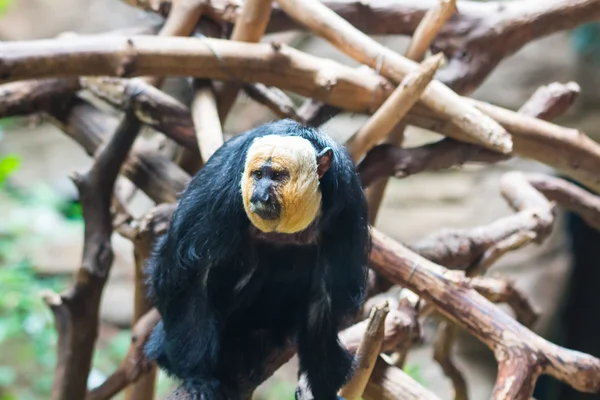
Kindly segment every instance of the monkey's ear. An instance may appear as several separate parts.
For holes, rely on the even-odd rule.
[[[317,154],[317,171],[319,178],[322,178],[323,176],[328,170],[330,168],[333,161],[333,150],[329,147],[327,147]]]

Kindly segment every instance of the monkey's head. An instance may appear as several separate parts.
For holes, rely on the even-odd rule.
[[[294,233],[304,230],[318,217],[321,206],[321,193],[319,181],[331,166],[333,159],[333,150],[328,147],[318,153],[309,141],[301,137],[289,136],[268,135],[256,139],[249,148],[241,183],[243,202],[246,213],[254,226],[263,232]]]

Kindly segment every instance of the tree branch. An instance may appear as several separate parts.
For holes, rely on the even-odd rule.
[[[51,399],[84,398],[86,391],[87,378],[90,370],[98,326],[98,317],[100,298],[113,261],[113,254],[110,242],[112,231],[112,222],[109,210],[115,179],[137,135],[137,125],[126,119],[128,123],[120,125],[108,144],[101,151],[95,163],[87,173],[75,176],[74,181],[79,191],[85,225],[84,246],[81,266],[78,271],[74,286],[61,295],[46,293],[44,297],[54,314],[59,337],[58,344],[58,364],[56,368]]]
[[[355,371],[351,379],[340,390],[339,395],[348,400],[356,400],[361,398],[366,387],[379,354],[381,352],[385,329],[385,321],[389,311],[389,307],[386,302],[381,306],[377,306],[371,310],[371,314],[367,322],[367,326],[364,332],[362,340],[356,352],[356,356],[359,360]]]
[[[281,90],[275,87],[268,87],[259,83],[257,84],[247,84],[243,87],[246,94],[254,100],[264,105],[280,118],[289,118],[295,120],[300,123],[305,124],[307,123],[299,114],[292,100]]]
[[[499,362],[528,367],[528,375],[519,377],[512,375],[512,379],[524,379],[533,388],[538,375],[530,372],[538,369],[542,374],[548,374],[582,392],[593,393],[600,391],[600,360],[591,356],[557,346],[541,338],[521,325],[469,287],[467,279],[461,283],[446,279],[446,269],[425,259],[373,229],[374,246],[371,255],[371,267],[395,283],[405,286],[435,306],[438,311],[451,320],[460,325],[488,346],[494,353]]]
[[[329,9],[317,0],[278,0],[278,3],[288,15],[305,25],[313,32],[329,41],[340,50],[352,58],[377,70],[397,84],[410,72],[418,68],[416,63],[392,51],[356,29],[349,23]],[[493,120],[474,108],[464,103],[458,95],[447,88],[441,82],[434,80],[429,85],[420,98],[427,106],[450,119],[470,137],[479,144],[502,153],[510,153],[512,149],[512,141],[510,135]]]
[[[433,77],[441,63],[442,58],[438,55],[424,61],[418,69],[406,75],[395,90],[377,110],[360,130],[347,141],[346,145],[355,162],[363,158],[364,154],[369,150],[379,141],[385,138],[395,126],[401,120],[417,101]]]
[[[231,40],[254,43],[258,43],[263,36],[271,14],[271,0],[246,0],[242,6],[240,14],[235,23],[231,36]],[[220,121],[224,124],[237,96],[240,87],[237,82],[224,82],[222,86],[217,87],[218,108]]]

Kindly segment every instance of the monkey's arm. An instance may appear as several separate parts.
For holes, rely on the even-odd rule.
[[[353,358],[338,341],[338,332],[349,319],[355,315],[363,302],[367,286],[367,264],[370,245],[366,203],[360,187],[351,174],[347,179],[340,178],[343,185],[338,185],[344,195],[334,197],[345,200],[338,212],[321,234],[320,243],[320,256],[313,280],[311,295],[298,338],[300,366],[307,374],[314,398],[319,399],[336,399],[336,393],[347,380],[352,372]],[[343,184],[349,184],[346,188]]]
[[[148,267],[150,289],[154,304],[161,314],[162,321],[155,329],[146,347],[147,354],[168,372],[183,380],[190,390],[195,390],[200,393],[213,394],[218,390],[218,383],[213,374],[215,368],[220,345],[217,319],[209,299],[205,276],[210,269],[199,264],[193,266],[179,265],[176,257],[167,257],[169,248],[164,241],[159,244],[155,255],[151,260]]]

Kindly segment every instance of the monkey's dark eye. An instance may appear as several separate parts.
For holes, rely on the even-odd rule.
[[[254,176],[257,178],[261,178],[263,174],[262,175],[262,171],[258,170],[256,171],[254,171]]]

